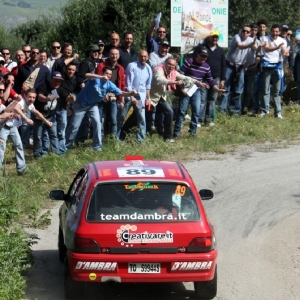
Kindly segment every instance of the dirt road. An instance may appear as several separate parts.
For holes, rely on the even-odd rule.
[[[267,146],[255,148],[251,146],[239,150],[233,155],[209,155],[206,160],[199,160],[184,164],[195,180],[198,188],[211,188],[216,196],[211,200],[204,203],[208,216],[215,225],[219,251],[218,266],[218,294],[216,299],[229,300],[241,299],[284,300],[299,299],[300,291],[300,156],[300,146],[291,146],[290,148],[273,150]],[[41,300],[64,299],[63,277],[64,269],[63,264],[59,262],[57,249],[58,213],[58,204],[52,211],[52,225],[46,230],[37,230],[40,240],[33,248],[36,259],[36,263],[28,275],[28,281],[27,298]],[[104,284],[89,288],[85,299],[155,299],[170,300],[193,299],[193,283],[174,284]]]

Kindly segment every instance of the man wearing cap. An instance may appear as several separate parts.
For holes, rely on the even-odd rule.
[[[48,65],[51,73],[52,69],[52,68],[56,60],[61,57],[61,46],[59,42],[56,41],[52,43],[51,48],[51,53],[47,61],[47,65]]]
[[[280,26],[277,24],[273,24],[271,28],[271,34],[267,36],[261,38],[263,46],[263,56],[261,64],[262,68],[262,87],[260,90],[261,112],[260,116],[263,117],[268,113],[269,98],[270,92],[270,85],[272,80],[272,90],[274,98],[274,116],[282,120],[281,106],[281,102],[280,91],[282,86],[283,70],[283,61],[284,57],[288,57],[289,51],[286,40],[279,36],[280,32]]]
[[[211,69],[212,76],[217,86],[219,86],[221,89],[224,88],[226,67],[226,59],[223,48],[218,46],[219,34],[218,30],[212,30],[209,36],[205,39],[203,43],[198,45],[194,50],[193,57],[196,58],[199,51],[202,47],[206,48],[208,52],[208,56],[205,63],[208,63]],[[215,105],[218,95],[217,91],[211,89],[201,88],[201,100],[199,120],[198,127],[199,127],[206,121],[210,126],[214,125],[213,121],[215,112]]]
[[[102,41],[104,40],[98,39],[100,40],[96,40],[94,44],[98,45],[99,49],[98,56],[96,60],[95,59],[96,69],[98,65],[98,64],[104,61],[107,57],[104,56],[103,53],[105,45],[106,44]]]
[[[157,34],[157,38],[153,38],[153,36],[155,29],[156,22],[157,21],[153,20],[150,28],[146,36],[146,41],[147,51],[149,54],[149,55],[153,52],[158,52],[159,46],[164,40],[166,37],[166,28],[162,27],[157,28],[156,33]]]
[[[123,36],[123,44],[119,49],[120,53],[120,57],[118,61],[119,64],[126,70],[127,67],[129,63],[137,61],[138,56],[135,50],[133,48],[132,50],[133,39],[134,41],[133,34],[130,32],[125,32]]]
[[[58,88],[60,87],[63,77],[61,73],[56,71],[52,73],[50,83],[46,83],[39,86],[37,90],[37,98],[35,103],[35,107],[44,117],[47,121],[52,123],[51,127],[47,126],[45,123],[33,116],[34,125],[33,126],[33,133],[34,137],[33,150],[34,157],[37,159],[48,153],[48,151],[43,144],[43,136],[47,130],[50,141],[52,152],[60,156],[59,145],[57,135],[57,124],[55,114],[59,106],[59,101]]]
[[[177,116],[174,128],[174,136],[175,138],[179,136],[186,112],[189,104],[191,105],[192,114],[191,118],[190,127],[189,131],[192,136],[196,136],[196,133],[200,110],[201,94],[200,87],[213,89],[218,92],[224,92],[224,90],[219,88],[216,84],[212,77],[211,72],[210,66],[206,62],[208,55],[208,49],[204,48],[199,49],[196,58],[190,58],[186,60],[180,70],[183,75],[188,76],[197,81],[196,84],[198,88],[190,97],[186,92],[182,90],[179,96],[179,107]],[[204,83],[203,81],[207,82],[208,84]]]
[[[219,108],[220,112],[224,113],[227,111],[228,99],[230,92],[232,91],[230,99],[229,108],[229,113],[235,115],[239,115],[241,111],[241,96],[243,92],[244,88],[244,75],[246,58],[247,54],[251,49],[256,50],[256,36],[254,39],[250,37],[251,29],[249,25],[244,25],[240,33],[235,35],[232,40],[227,57],[226,64],[225,84],[224,86],[226,93],[221,96],[220,101],[220,106]]]
[[[88,114],[91,120],[93,129],[93,139],[92,146],[95,151],[102,151],[102,142],[101,125],[98,104],[109,99],[107,93],[113,93],[118,96],[127,96],[136,95],[135,89],[130,92],[123,92],[114,84],[110,80],[113,72],[110,66],[105,66],[102,70],[102,75],[93,74],[87,73],[85,78],[89,79],[84,87],[77,96],[76,101],[73,106],[73,113],[67,127],[66,136],[66,145],[67,149],[71,149],[84,115]],[[114,51],[117,49],[113,49],[110,51]]]
[[[169,52],[170,48],[170,45],[168,41],[162,41],[159,45],[158,50],[159,51],[150,53],[149,58],[149,62],[148,62],[152,69],[153,69],[159,65],[164,63],[169,57],[173,57],[172,56]]]
[[[17,67],[17,63],[16,62],[11,60],[11,54],[9,49],[7,48],[3,48],[1,51],[3,58],[4,56],[5,62],[4,67],[8,69],[9,69],[10,72],[16,65]]]

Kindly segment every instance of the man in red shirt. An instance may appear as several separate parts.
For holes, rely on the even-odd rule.
[[[112,68],[112,76],[110,80],[112,82],[122,91],[125,91],[125,72],[123,67],[118,63],[118,59],[120,58],[120,54],[118,49],[112,48],[109,53],[109,57],[106,61],[99,64],[96,69],[95,73],[101,76],[103,67],[108,66]],[[103,110],[106,116],[105,121],[104,132],[112,133],[115,137],[117,134],[117,116],[118,104],[117,100],[124,101],[122,96],[117,97],[113,94],[109,94],[109,101],[106,102],[102,101],[99,107],[100,119],[102,119],[103,113]]]

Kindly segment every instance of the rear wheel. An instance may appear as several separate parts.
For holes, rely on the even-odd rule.
[[[211,281],[194,282],[195,293],[197,298],[204,299],[212,299],[216,296],[217,292],[217,267],[216,265],[214,277]]]
[[[62,262],[64,262],[66,254],[66,250],[67,250],[65,245],[64,242],[63,232],[62,232],[61,228],[59,228],[58,241],[59,260]]]
[[[71,276],[69,267],[66,259],[65,261],[65,278],[64,282],[65,290],[65,297],[68,299],[80,299],[82,294],[84,290],[84,283],[82,282],[74,281]]]

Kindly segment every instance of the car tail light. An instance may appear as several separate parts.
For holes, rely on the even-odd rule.
[[[95,240],[88,238],[75,238],[75,250],[76,252],[85,253],[100,253],[100,248],[98,244]]]
[[[212,238],[211,236],[207,237],[202,237],[194,238],[190,243],[188,246],[187,252],[207,252],[212,250],[213,249],[213,245]]]

